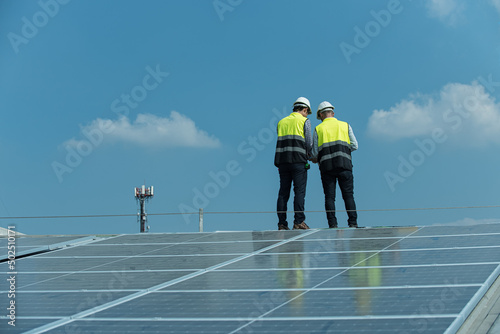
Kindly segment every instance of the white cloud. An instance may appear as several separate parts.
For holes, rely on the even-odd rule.
[[[459,21],[464,19],[463,12],[465,8],[465,3],[461,0],[427,0],[426,5],[428,13],[430,17],[438,18],[445,23],[452,26],[457,24]]]
[[[381,135],[389,139],[395,139],[409,137],[413,137],[426,134],[433,125],[431,111],[432,107],[430,104],[432,100],[424,101],[424,105],[418,105],[416,101],[410,100],[402,100],[387,111],[381,110],[374,110],[369,120],[369,132],[374,135]]]
[[[500,0],[490,0],[491,4],[496,8],[499,13],[500,13]]]
[[[166,147],[190,147],[215,148],[220,146],[220,141],[215,137],[202,130],[197,128],[194,121],[187,117],[175,111],[171,111],[170,117],[161,117],[150,114],[138,114],[136,120],[132,122],[128,118],[123,116],[117,120],[102,119],[98,118],[86,126],[82,126],[81,133],[85,139],[77,140],[73,138],[65,142],[63,146],[68,146],[77,148],[89,142],[96,146],[106,141],[130,143],[141,146]]]
[[[412,138],[430,135],[434,129],[442,128],[449,141],[468,146],[483,146],[489,143],[500,143],[500,106],[490,94],[486,92],[485,87],[474,80],[471,84],[450,83],[444,86],[436,96],[416,94],[396,104],[387,111],[383,110],[374,110],[369,119],[368,130],[369,134],[380,138],[391,139]]]

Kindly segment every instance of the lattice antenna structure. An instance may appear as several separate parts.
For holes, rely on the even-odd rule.
[[[140,233],[148,232],[150,227],[147,224],[147,215],[145,207],[145,202],[151,199],[154,195],[154,190],[153,186],[147,188],[143,184],[142,187],[138,187],[134,188],[134,195],[140,206],[140,211],[138,214],[138,221],[140,224]]]

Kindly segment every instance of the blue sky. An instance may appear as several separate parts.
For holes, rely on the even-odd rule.
[[[205,209],[205,231],[276,229],[277,215],[266,213],[222,213],[218,212],[274,212],[279,182],[278,173],[273,164],[277,119],[289,114],[294,100],[301,95],[310,99],[314,112],[321,101],[328,100],[336,107],[336,117],[351,124],[360,145],[354,155],[355,199],[359,210],[498,205],[500,182],[498,175],[500,135],[500,0],[344,1],[255,0],[84,1],[80,0],[1,1],[0,8],[0,107],[2,114],[0,137],[0,216],[7,217],[135,214],[137,210],[132,188],[145,184],[155,186],[155,196],[147,205],[148,213],[173,213],[148,217],[152,232],[195,232],[198,228],[197,215],[176,215]],[[136,233],[140,229],[135,217],[0,220],[1,227],[15,224],[18,231],[29,234],[75,234]],[[499,208],[419,211],[360,211],[359,224],[363,226],[421,225],[494,221],[500,219]],[[317,165],[309,171],[305,210],[324,211],[324,199]],[[308,213],[306,222],[312,227],[327,227],[325,213]],[[337,213],[341,227],[346,225],[346,213]],[[337,208],[343,210],[343,201],[338,193]],[[310,117],[313,127],[320,123],[314,115]]]

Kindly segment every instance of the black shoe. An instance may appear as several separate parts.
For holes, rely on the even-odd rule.
[[[338,227],[337,223],[336,225],[329,225],[329,228],[338,228]]]
[[[353,224],[349,223],[348,226],[351,228],[358,228],[358,227],[357,223],[351,223]]]
[[[288,226],[281,224],[278,225],[278,230],[290,230]]]

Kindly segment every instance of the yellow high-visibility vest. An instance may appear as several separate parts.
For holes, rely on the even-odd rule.
[[[280,120],[277,127],[278,137],[275,156],[275,164],[277,167],[281,164],[286,163],[307,163],[307,157],[305,137],[304,126],[307,118],[297,112],[292,112],[290,115]]]
[[[348,125],[348,123],[340,121],[335,118],[331,117],[329,118],[325,118],[322,123],[317,126],[316,129],[318,136],[318,145],[320,149],[323,143],[335,142],[340,140],[349,144],[350,144]]]
[[[336,118],[331,117],[329,118],[325,118],[322,123],[317,126],[315,130],[318,138],[318,160],[321,170],[326,170],[341,169],[352,170],[352,163],[348,123],[336,119]]]

